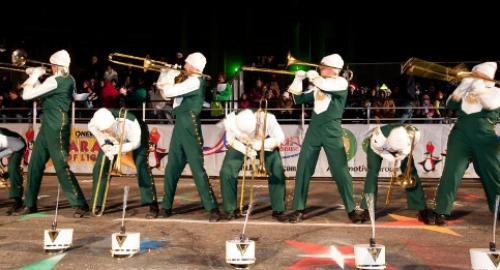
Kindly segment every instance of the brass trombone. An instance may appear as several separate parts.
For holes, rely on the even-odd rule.
[[[267,122],[268,102],[266,98],[261,98],[259,104],[259,108],[256,112],[256,116],[257,120],[255,137],[261,140],[261,147],[259,153],[259,158],[260,162],[256,172],[257,175],[261,177],[264,176],[268,176],[268,173],[265,167],[265,150],[264,145],[266,137],[267,127]],[[264,108],[262,107],[262,103],[264,103]]]
[[[297,65],[308,66],[316,68],[332,68],[332,67],[325,65],[321,64],[317,64],[300,60],[299,60],[295,58],[289,53],[288,52],[287,59],[287,67],[291,66],[292,65]],[[341,76],[345,77],[348,81],[351,81],[353,78],[354,74],[352,70],[346,68],[344,72],[347,74]]]
[[[276,69],[262,68],[254,67],[244,66],[240,69],[244,71],[256,72],[260,72],[277,74],[290,75],[295,75],[295,71],[282,70]],[[323,67],[328,68],[332,68],[332,67],[325,65],[312,63],[304,61],[299,60],[295,58],[289,53],[288,52],[287,59],[287,67],[294,65],[311,66],[309,67],[319,68]],[[354,75],[352,71],[348,69],[345,69],[345,72],[348,74],[345,76],[348,81],[352,80],[353,76]]]
[[[120,132],[121,130],[119,141],[113,138],[112,140],[114,145],[118,144],[118,152],[116,157],[109,166],[106,185],[103,196],[101,208],[98,212],[97,209],[97,201],[99,194],[101,183],[103,171],[106,159],[104,155],[102,157],[97,184],[93,199],[92,210],[92,214],[96,216],[102,216],[104,212],[106,206],[107,196],[108,196],[110,183],[112,176],[122,176],[121,171],[121,165],[122,147],[124,142],[125,136],[125,128],[126,118],[128,110],[124,108],[121,108],[118,115],[118,119],[122,121]]]
[[[110,53],[108,56],[108,60],[113,63],[120,65],[126,66],[132,68],[142,69],[145,72],[149,71],[160,72],[164,69],[171,69],[180,71],[182,74],[187,72],[177,65],[173,65],[166,62],[151,59],[148,57],[141,57],[120,53]],[[200,73],[194,73],[200,76],[206,80],[211,80],[211,76],[206,74]],[[132,61],[136,61],[139,63],[129,63]],[[118,60],[115,58],[123,58],[123,60]],[[127,60],[128,62],[124,62]]]
[[[2,70],[6,70],[25,73],[27,68],[31,67],[26,65],[29,63],[34,64],[36,64],[42,66],[46,68],[48,73],[51,73],[52,71],[50,68],[51,64],[52,65],[60,66],[58,65],[45,62],[28,59],[27,54],[27,52],[23,49],[17,49],[12,52],[11,59],[11,63],[0,63],[0,69]]]
[[[479,73],[471,72],[466,69],[464,65],[459,65],[452,68],[448,67],[435,63],[416,58],[411,58],[401,67],[401,73],[432,79],[440,80],[449,82],[462,80],[463,78],[470,77],[492,82],[496,84],[500,84],[500,81],[489,78]]]
[[[416,134],[416,128],[410,125],[405,128],[411,137],[412,137],[410,153],[408,154],[405,171],[402,175],[396,176],[397,174],[396,161],[394,164],[387,194],[385,204],[388,205],[391,199],[390,199],[392,191],[392,186],[393,182],[394,182],[404,189],[410,188],[414,188],[416,185],[416,180],[411,174],[414,146]]]
[[[8,178],[9,178],[8,171],[4,166],[4,165],[0,163],[0,187],[6,187],[7,189],[11,186],[10,185]]]

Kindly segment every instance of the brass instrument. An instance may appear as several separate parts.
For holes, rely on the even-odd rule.
[[[295,58],[289,53],[288,52],[287,59],[287,67],[288,67],[292,65],[297,65],[308,66],[316,68],[332,68],[332,67],[325,65],[321,64],[317,64],[309,62],[299,60]],[[351,71],[353,70],[345,69],[346,74],[347,72],[346,79],[349,81],[351,81],[354,75],[355,74]]]
[[[412,137],[410,153],[408,155],[405,171],[402,175],[396,176],[397,174],[396,161],[394,164],[387,194],[385,203],[387,206],[390,202],[390,198],[392,190],[392,186],[393,182],[394,182],[404,189],[413,188],[417,185],[416,180],[411,174],[414,146],[416,134],[416,128],[411,125],[405,127],[408,134]]]
[[[278,74],[286,75],[290,75],[294,76],[296,72],[296,71],[283,70],[277,69],[262,68],[246,66],[241,66],[241,70],[245,71],[254,72],[260,72]],[[295,58],[289,53],[287,56],[287,67],[291,66],[292,65],[297,65],[310,66],[316,68],[324,67],[326,68],[330,68],[332,67],[320,64],[316,64],[308,62],[298,60]],[[353,77],[353,72],[348,69],[344,69],[347,74],[346,79],[350,81]]]
[[[17,49],[12,52],[11,59],[11,63],[0,63],[0,70],[6,70],[25,73],[26,72],[26,68],[32,67],[34,66],[28,66],[27,64],[29,63],[38,65],[42,66],[46,68],[48,73],[52,73],[50,66],[54,65],[58,66],[60,66],[55,64],[39,61],[28,59],[27,54],[27,52],[23,49]]]
[[[246,151],[244,156],[243,169],[243,173],[241,185],[240,200],[239,206],[240,214],[243,214],[244,202],[245,193],[246,179],[247,157],[248,159],[248,149],[252,146],[247,146]],[[254,179],[256,171],[255,166],[255,159],[253,159],[251,163],[251,185],[249,199],[249,204],[250,206],[253,202]]]
[[[126,66],[132,68],[142,69],[145,72],[149,71],[160,72],[164,69],[171,69],[180,71],[182,74],[187,72],[177,65],[168,64],[167,62],[160,61],[151,59],[147,57],[141,57],[120,53],[112,53],[108,55],[108,60],[113,63],[120,65]],[[200,73],[194,73],[200,76],[206,80],[211,80],[211,76],[206,74]],[[124,60],[116,60],[116,58],[123,58]],[[138,63],[129,63],[132,61],[138,61]],[[129,62],[125,62],[126,58]]]
[[[492,82],[496,84],[500,84],[500,81],[492,79],[487,77],[482,74],[472,71],[472,72],[467,70],[464,65],[459,65],[452,68],[448,67],[435,63],[416,58],[411,58],[401,67],[401,73],[432,79],[445,81],[450,82],[459,81],[466,77],[470,77]]]
[[[407,132],[412,138],[411,143],[411,147],[409,155],[407,159],[406,166],[404,173],[396,178],[396,183],[400,186],[405,189],[410,188],[414,188],[416,185],[416,179],[412,176],[411,175],[411,171],[413,160],[414,142],[415,144],[416,131],[415,127],[411,125],[410,125],[406,127]]]
[[[269,175],[265,167],[265,150],[264,145],[266,137],[267,129],[267,120],[268,102],[266,98],[261,98],[259,104],[259,108],[256,112],[257,123],[256,126],[256,135],[255,137],[261,140],[261,147],[259,153],[259,158],[260,162],[256,174],[261,177]],[[262,107],[262,103],[264,103],[264,108]]]
[[[4,166],[4,165],[0,163],[0,187],[4,187],[8,189],[10,186],[10,184],[8,178],[8,171]]]
[[[122,176],[121,171],[121,165],[122,147],[124,142],[125,136],[125,128],[126,118],[128,110],[124,108],[121,108],[118,115],[118,119],[122,121],[120,137],[118,142],[114,138],[113,141],[114,146],[117,142],[118,144],[118,151],[117,155],[113,161],[111,161],[109,166],[106,185],[103,196],[101,208],[98,212],[97,209],[97,199],[99,195],[103,171],[105,163],[107,157],[103,156],[101,162],[97,184],[95,192],[93,198],[92,210],[92,214],[96,216],[102,216],[104,212],[106,206],[107,196],[108,196],[110,183],[112,176]]]

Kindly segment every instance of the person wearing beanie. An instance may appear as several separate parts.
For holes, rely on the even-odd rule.
[[[237,182],[239,173],[244,163],[244,160],[247,156],[252,163],[259,155],[262,145],[262,129],[266,120],[266,125],[264,145],[264,156],[265,168],[269,175],[268,179],[269,193],[272,211],[272,217],[281,221],[285,221],[285,177],[279,147],[285,140],[285,135],[274,115],[268,112],[265,118],[263,112],[257,113],[248,109],[242,111],[237,114],[233,113],[228,114],[224,121],[224,125],[226,130],[226,139],[229,145],[220,172],[221,191],[226,219],[230,220],[239,217],[241,213],[237,209]]]
[[[352,178],[348,169],[346,152],[344,148],[341,121],[348,93],[348,81],[339,75],[344,63],[340,55],[332,54],[323,58],[320,67],[320,75],[316,70],[302,71],[296,71],[294,80],[287,91],[292,94],[295,104],[313,103],[314,107],[311,119],[300,151],[297,169],[294,193],[293,206],[294,212],[290,214],[289,219],[292,223],[302,221],[307,199],[310,178],[314,173],[321,148],[325,150],[332,175],[336,182],[350,220],[354,223],[361,221],[362,212],[355,209],[353,194]],[[312,87],[306,92],[302,91],[302,81],[307,77]]]
[[[45,67],[28,68],[26,71],[29,77],[23,84],[23,100],[29,100],[41,97],[43,105],[42,124],[35,141],[28,167],[28,182],[25,200],[26,210],[22,213],[27,214],[37,212],[37,199],[47,160],[52,160],[59,182],[71,206],[76,209],[73,216],[79,218],[84,217],[89,210],[86,200],[78,183],[68,164],[68,155],[71,123],[70,118],[70,110],[72,101],[75,94],[76,84],[74,78],[69,74],[70,56],[66,50],[60,50],[50,57],[52,75],[41,84],[38,79],[47,72]]]
[[[103,201],[103,195],[107,184],[109,166],[116,161],[116,155],[118,154],[120,138],[124,139],[121,149],[123,155],[129,152],[132,152],[137,172],[137,178],[142,204],[149,206],[149,211],[145,217],[149,219],[157,218],[159,212],[155,184],[147,159],[149,144],[149,132],[146,124],[129,111],[124,115],[125,109],[110,109],[102,108],[97,110],[88,125],[88,129],[95,137],[100,147],[93,171],[92,205],[96,200],[96,212],[100,212]],[[99,194],[96,193],[99,175],[102,169],[101,184],[99,188]],[[105,159],[103,169],[101,166],[103,157]]]
[[[447,109],[458,110],[458,118],[449,135],[447,143],[447,156],[437,192],[435,213],[435,224],[441,226],[446,224],[446,216],[450,215],[459,185],[471,161],[476,172],[479,176],[486,194],[489,210],[494,213],[496,196],[500,194],[500,145],[495,130],[495,126],[498,121],[500,112],[500,89],[496,87],[494,82],[478,78],[494,79],[497,66],[496,62],[487,62],[476,65],[471,71],[477,77],[465,77],[447,100]]]
[[[389,124],[381,127],[377,127],[372,130],[369,138],[370,145],[367,149],[367,165],[368,169],[364,187],[364,194],[373,193],[374,197],[375,207],[376,207],[378,188],[378,177],[382,163],[382,160],[386,160],[391,166],[391,168],[397,170],[401,169],[402,175],[408,169],[410,169],[410,176],[415,179],[416,186],[412,187],[406,188],[407,202],[408,209],[418,210],[417,219],[426,224],[429,224],[428,212],[425,200],[425,196],[420,179],[417,172],[414,160],[412,156],[411,168],[407,168],[408,157],[411,154],[412,142],[414,147],[420,138],[420,133],[413,125]],[[360,207],[364,209],[363,217],[363,221],[369,220],[368,206],[364,197]]]
[[[187,77],[184,81],[176,83],[175,79],[182,71],[175,69],[167,69],[161,72],[157,82],[157,87],[160,91],[161,96],[166,99],[174,98],[173,109],[173,114],[176,119],[174,128],[169,148],[168,162],[165,169],[164,180],[164,190],[165,194],[162,203],[162,216],[167,217],[172,216],[172,210],[173,202],[178,181],[187,163],[189,164],[195,184],[201,198],[201,202],[206,211],[210,212],[209,221],[218,221],[220,218],[217,202],[204,167],[204,158],[202,150],[203,142],[200,119],[200,115],[204,101],[205,89],[205,81],[201,75],[206,65],[206,58],[198,51],[187,56],[185,60],[184,72]]]
[[[0,128],[0,160],[5,157],[9,158],[7,169],[7,171],[4,170],[3,165],[0,165],[2,168],[2,173],[1,178],[8,178],[10,182],[9,196],[14,202],[11,208],[7,211],[7,215],[12,215],[21,211],[23,207],[23,203],[22,199],[23,193],[23,180],[21,167],[21,162],[26,149],[26,143],[22,136],[17,133],[5,128]]]

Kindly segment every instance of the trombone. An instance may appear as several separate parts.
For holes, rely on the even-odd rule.
[[[259,158],[260,162],[256,172],[257,175],[261,177],[264,176],[268,176],[268,173],[265,167],[265,150],[264,145],[266,137],[267,127],[267,120],[268,102],[266,98],[261,98],[259,104],[259,108],[256,112],[257,123],[256,128],[256,132],[255,137],[261,140],[261,147],[259,153]],[[264,103],[264,108],[262,108],[262,103]]]
[[[126,118],[128,110],[124,108],[121,108],[118,115],[118,119],[122,119],[121,129],[120,130],[121,132],[120,136],[119,141],[113,138],[113,145],[118,144],[118,152],[116,158],[112,161],[110,163],[107,176],[107,180],[106,185],[103,196],[101,208],[98,212],[97,206],[97,202],[99,194],[106,157],[103,155],[102,157],[97,184],[93,199],[92,208],[92,214],[96,216],[102,216],[104,212],[106,205],[107,198],[109,191],[110,181],[113,176],[122,176],[121,171],[121,165],[122,147],[124,142],[125,136],[125,126]]]
[[[0,70],[6,70],[25,73],[26,72],[26,68],[29,68],[28,63],[36,64],[42,66],[46,68],[48,73],[51,73],[52,71],[49,67],[52,65],[60,66],[58,65],[45,62],[28,59],[27,54],[27,52],[23,49],[17,49],[12,52],[11,57],[11,63],[0,63]]]
[[[417,185],[416,180],[411,174],[412,165],[413,161],[413,156],[414,146],[416,134],[416,128],[410,125],[406,127],[406,128],[409,135],[412,136],[411,147],[410,152],[407,158],[406,167],[404,172],[402,175],[396,176],[397,173],[396,162],[394,164],[387,194],[385,204],[388,205],[391,199],[390,198],[392,191],[392,186],[393,182],[395,182],[404,189],[413,188]]]
[[[464,78],[469,77],[480,79],[498,84],[500,84],[500,81],[492,79],[475,72],[471,72],[467,70],[463,64],[457,66],[452,68],[448,67],[435,63],[416,58],[411,58],[404,63],[401,69],[401,73],[405,73],[409,75],[413,75],[426,78],[440,80],[449,82],[458,81]]]
[[[6,187],[7,189],[11,186],[10,185],[8,178],[9,178],[8,171],[0,161],[0,187]]]
[[[295,71],[284,70],[264,68],[252,67],[248,66],[244,66],[240,69],[244,71],[256,72],[260,72],[277,74],[288,75],[295,75]],[[287,59],[287,67],[294,65],[311,66],[309,67],[320,68],[322,67],[327,68],[333,68],[331,67],[326,65],[318,64],[313,63],[299,60],[295,58],[289,53],[288,52]],[[346,75],[344,76],[348,81],[352,80],[352,79],[354,75],[352,70],[346,69],[345,68]]]
[[[107,56],[109,61],[115,64],[126,66],[130,68],[134,68],[141,69],[145,72],[149,71],[160,72],[164,69],[171,69],[180,71],[182,74],[187,72],[177,65],[173,65],[166,62],[151,59],[148,57],[141,57],[120,53],[111,53]],[[206,74],[200,73],[194,73],[200,76],[206,80],[211,80],[211,76]],[[132,63],[132,61],[136,61],[138,63]],[[121,60],[118,58],[122,58]]]

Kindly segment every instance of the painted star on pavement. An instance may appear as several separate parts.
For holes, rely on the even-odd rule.
[[[430,231],[447,234],[456,236],[461,237],[462,235],[445,226],[426,225],[421,222],[416,218],[407,217],[395,214],[389,214],[390,217],[396,220],[391,222],[379,222],[376,224],[383,225],[381,224],[394,226],[396,227],[400,226],[404,227],[409,226],[415,227]],[[460,220],[456,220],[454,221],[446,221],[450,225],[463,222]]]

